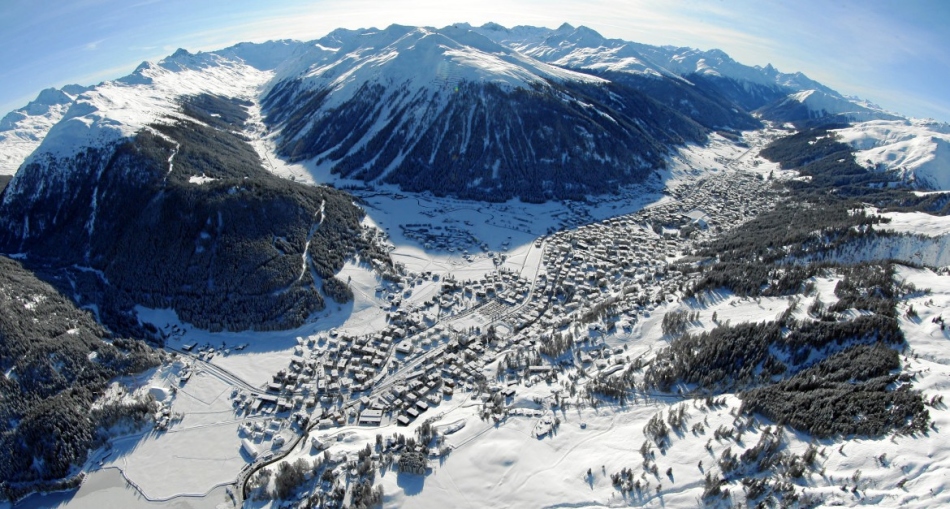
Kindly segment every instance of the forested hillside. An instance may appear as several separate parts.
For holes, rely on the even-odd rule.
[[[242,103],[206,94],[184,100],[181,119],[151,126],[131,139],[110,147],[88,150],[74,158],[36,161],[24,168],[8,189],[0,211],[0,250],[28,253],[30,265],[63,288],[73,288],[80,301],[97,303],[102,321],[114,330],[142,333],[130,311],[134,305],[174,309],[181,319],[210,330],[279,329],[295,327],[326,305],[320,288],[326,288],[343,301],[348,294],[330,282],[347,258],[357,257],[384,270],[390,266],[387,255],[377,248],[360,224],[363,214],[349,194],[332,188],[307,186],[278,178],[262,168],[258,155],[235,129],[241,127],[247,116]]]
[[[673,146],[705,140],[706,129],[688,116],[627,85],[613,83],[597,85],[569,82],[508,90],[490,83],[460,82],[454,90],[426,89],[365,84],[353,98],[338,106],[327,107],[332,91],[327,89],[305,90],[301,81],[290,80],[273,87],[263,103],[270,126],[283,128],[279,153],[295,161],[317,157],[317,163],[331,163],[334,172],[343,177],[399,184],[402,189],[497,202],[515,197],[535,203],[551,199],[582,199],[585,195],[612,192],[620,185],[643,181],[653,170],[664,167],[664,156]],[[743,126],[755,123],[750,117]]]
[[[89,448],[99,444],[106,437],[100,431],[124,419],[144,421],[152,411],[147,405],[102,407],[93,411],[93,403],[109,381],[116,376],[136,373],[158,364],[161,355],[140,341],[110,336],[94,319],[88,311],[81,310],[52,287],[36,278],[18,262],[0,256],[0,369],[4,374],[0,379],[0,447],[5,452],[0,457],[0,486],[8,496],[17,494],[20,484],[32,481],[58,479],[68,475],[72,466],[83,463]]]

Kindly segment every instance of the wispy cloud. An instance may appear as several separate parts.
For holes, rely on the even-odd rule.
[[[107,39],[100,39],[88,43],[83,46],[83,49],[87,51],[93,51],[97,50],[102,42],[106,40]]]

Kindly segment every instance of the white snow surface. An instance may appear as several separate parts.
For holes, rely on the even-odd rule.
[[[310,52],[278,68],[276,81],[304,74],[306,86],[316,89],[328,88],[333,91],[324,107],[331,108],[352,98],[366,84],[378,83],[409,87],[410,91],[419,88],[452,87],[459,82],[490,83],[512,88],[525,88],[535,85],[546,85],[546,79],[603,82],[600,78],[559,68],[512,51],[465,27],[450,26],[441,29],[392,25],[384,29],[336,30],[313,44]]]
[[[856,161],[867,167],[896,172],[907,181],[913,183],[919,188],[929,190],[950,190],[950,124],[940,123],[928,120],[913,119],[901,121],[891,121],[879,120],[860,123],[836,131],[843,141],[856,149]]]
[[[937,216],[920,212],[881,212],[873,207],[866,207],[867,213],[881,216],[890,220],[889,223],[875,225],[875,229],[903,233],[933,237],[950,235],[950,216]]]
[[[702,50],[686,47],[664,46],[654,46],[617,39],[608,39],[591,29],[583,26],[574,27],[566,23],[555,29],[519,26],[509,29],[494,23],[490,23],[474,29],[495,41],[543,61],[593,70],[607,70],[659,76],[679,76],[694,73],[712,76],[721,76],[762,85],[785,87],[795,91],[817,89],[829,94],[838,95],[834,91],[800,73],[781,73],[770,65],[764,67],[744,65],[735,61],[724,52],[718,49]]]
[[[55,157],[72,156],[79,148],[102,146],[133,135],[149,124],[178,116],[179,100],[182,96],[203,93],[248,99],[255,99],[260,88],[273,74],[267,71],[261,71],[238,60],[228,59],[212,53],[192,55],[181,51],[157,63],[144,63],[131,74],[118,80],[104,82],[77,96],[63,115],[61,120],[51,127],[40,145],[27,161],[38,159],[47,155]]]
[[[789,95],[782,103],[797,102],[803,104],[809,111],[824,115],[842,115],[853,121],[863,122],[874,120],[888,120],[893,121],[901,118],[886,112],[879,108],[858,100],[850,100],[839,95],[811,89],[797,92]]]
[[[23,108],[10,112],[0,120],[0,175],[13,175],[27,156],[39,146],[52,126],[59,122],[77,96],[87,89],[76,85],[69,85],[61,89],[47,89],[41,92],[36,99]]]

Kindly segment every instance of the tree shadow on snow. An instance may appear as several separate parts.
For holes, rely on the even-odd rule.
[[[397,486],[399,486],[407,496],[413,496],[419,494],[423,489],[425,481],[425,477],[424,475],[401,472],[397,473]]]

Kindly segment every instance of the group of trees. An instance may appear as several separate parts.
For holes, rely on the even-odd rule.
[[[684,333],[688,325],[698,320],[698,312],[678,311],[673,311],[665,314],[662,320],[661,327],[664,335],[676,335]]]
[[[909,384],[900,383],[898,352],[886,346],[877,344],[856,346],[836,355],[830,356],[814,366],[778,383],[753,389],[743,394],[743,411],[760,413],[779,423],[788,425],[818,437],[845,436],[854,434],[876,436],[895,430],[899,433],[925,432],[930,422],[929,414],[919,393],[911,389]]]
[[[106,430],[123,421],[143,423],[155,410],[150,402],[100,405],[93,410],[93,404],[112,378],[145,370],[159,363],[161,355],[140,341],[112,337],[85,311],[81,310],[49,285],[41,281],[15,261],[0,256],[0,371],[8,375],[0,377],[0,447],[4,452],[0,457],[0,488],[9,498],[21,493],[24,483],[62,478],[68,475],[73,467],[85,460],[88,450],[101,444],[106,438]]]

